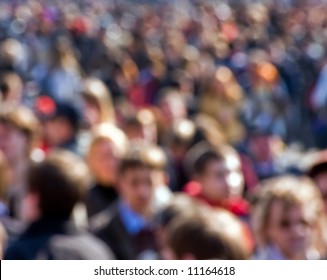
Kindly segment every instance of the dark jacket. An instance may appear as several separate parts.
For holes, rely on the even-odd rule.
[[[40,259],[65,260],[88,260],[113,259],[113,255],[110,250],[102,241],[89,233],[78,230],[72,222],[64,220],[48,220],[42,219],[31,224],[15,243],[6,250],[5,255],[5,259],[27,260]]]
[[[89,190],[87,194],[85,204],[86,204],[88,217],[90,217],[102,211],[112,204],[118,198],[118,194],[115,187],[111,186],[106,186],[99,184],[97,184]]]
[[[157,246],[154,231],[152,230],[143,230],[135,235],[129,234],[123,223],[119,213],[118,203],[114,203],[114,204],[95,216],[90,221],[90,225],[92,232],[106,243],[111,248],[117,259],[122,260],[149,259],[153,259],[157,258]]]

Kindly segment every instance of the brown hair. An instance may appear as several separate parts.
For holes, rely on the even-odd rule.
[[[83,199],[88,185],[90,184],[88,169],[83,160],[70,152],[62,150],[56,150],[51,153],[44,161],[31,167],[28,174],[28,192],[39,194],[39,206],[42,217],[51,218],[68,218],[71,214],[75,204]]]
[[[14,127],[19,130],[23,132],[26,136],[28,140],[29,144],[29,148],[28,152],[32,152],[31,151],[36,140],[39,135],[39,122],[34,114],[28,107],[18,106],[20,107],[4,105],[6,106],[0,106],[0,123],[7,124]]]
[[[242,243],[242,225],[233,215],[224,210],[215,210],[203,208],[199,213],[193,213],[189,215],[183,215],[178,218],[174,219],[168,227],[168,243],[178,259],[182,259],[186,254],[191,254],[197,259],[217,259],[230,260],[247,259],[247,253],[245,248]]]

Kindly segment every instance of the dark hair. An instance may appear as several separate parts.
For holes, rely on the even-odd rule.
[[[317,176],[323,173],[327,173],[327,162],[323,162],[321,163],[316,165],[311,168],[308,173],[308,176],[314,179]]]
[[[55,151],[47,158],[42,162],[34,165],[30,168],[28,175],[28,191],[39,195],[39,209],[41,212],[41,216],[45,218],[69,218],[76,203],[83,199],[85,194],[86,189],[89,182],[88,170],[84,162],[77,156],[67,151]]]
[[[209,163],[213,162],[214,161],[223,161],[224,159],[224,157],[218,152],[212,149],[208,149],[208,150],[203,152],[194,162],[193,167],[193,172],[200,175],[204,173]]]

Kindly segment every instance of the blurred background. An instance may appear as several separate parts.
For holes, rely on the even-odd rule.
[[[48,194],[31,188],[31,167],[45,163],[49,156],[62,150],[70,152],[84,164],[88,177],[83,196],[74,203],[73,220],[77,227],[96,235],[112,250],[115,257],[124,259],[183,258],[191,254],[192,258],[238,258],[291,259],[324,258],[327,252],[327,228],[324,220],[327,213],[327,65],[327,0],[315,0],[209,1],[199,0],[159,1],[95,0],[66,1],[0,0],[0,220],[3,225],[3,252],[9,248],[33,250],[24,244],[29,225],[42,218],[51,219],[42,212],[41,202]],[[182,240],[192,240],[193,233],[188,237],[181,237],[177,222],[167,229],[171,217],[182,211],[176,204],[185,205],[178,195],[183,195],[215,211],[225,211],[232,217],[219,216],[220,234],[229,236],[234,223],[241,223],[238,235],[242,237],[243,255],[217,254],[206,255],[192,245],[182,246]],[[122,220],[123,230],[132,243],[124,249],[115,247],[122,236],[104,234],[102,226],[115,233],[119,225],[111,225],[112,207]],[[149,167],[151,194],[147,197],[139,166]],[[147,224],[151,224],[151,237],[136,236]],[[38,254],[9,254],[7,258],[38,258]],[[139,165],[130,164],[132,150],[137,150]],[[181,229],[189,228],[186,217],[182,216]],[[197,221],[206,224],[205,214],[197,215]],[[169,219],[164,218],[171,206],[174,210]],[[273,204],[282,201],[283,211]],[[308,189],[301,197],[301,185]],[[47,188],[48,181],[37,180]],[[37,199],[29,198],[31,193],[38,194]],[[29,232],[28,238],[41,238]],[[204,234],[196,243],[201,244]],[[151,209],[151,216],[144,207]],[[153,243],[144,241],[153,238]],[[145,248],[136,245],[145,243]]]

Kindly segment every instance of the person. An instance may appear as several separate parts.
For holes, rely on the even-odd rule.
[[[40,96],[36,102],[35,106],[36,112],[43,124],[44,143],[42,148],[46,152],[48,152],[55,148],[67,149],[68,150],[78,154],[80,153],[78,145],[77,136],[80,124],[81,118],[80,114],[78,110],[75,106],[70,103],[64,102],[58,102],[46,96]]]
[[[2,151],[9,166],[9,171],[11,175],[10,185],[8,187],[8,205],[9,215],[14,218],[20,219],[21,213],[21,200],[26,187],[26,179],[28,166],[33,156],[33,151],[35,147],[38,136],[38,130],[39,124],[37,119],[33,112],[26,107],[20,106],[19,107],[6,105],[4,106],[0,106],[0,151]]]
[[[242,235],[243,233],[241,224],[236,217],[223,209],[215,210],[208,208],[203,208],[197,213],[192,213],[189,215],[181,215],[175,219],[168,225],[167,234],[168,245],[171,250],[172,259],[195,260],[206,260],[210,259],[231,260],[240,260],[248,258],[248,253],[242,242],[244,240]]]
[[[102,124],[94,128],[91,143],[87,155],[87,162],[94,179],[93,187],[88,190],[86,197],[86,204],[88,216],[89,218],[105,209],[115,201],[118,197],[117,185],[118,179],[118,170],[120,162],[126,153],[128,144],[128,140],[125,134],[118,128],[109,124]]]
[[[200,142],[191,149],[186,157],[187,169],[191,171],[193,179],[185,185],[183,191],[189,195],[202,201],[213,207],[224,208],[230,211],[240,217],[246,218],[249,214],[249,206],[246,200],[242,198],[242,183],[243,178],[241,173],[234,170],[234,164],[236,157],[228,152],[227,155],[222,147],[219,149],[211,147],[207,142]],[[235,165],[238,166],[237,160]],[[231,174],[233,175],[232,180],[231,179]]]
[[[74,206],[83,199],[88,181],[88,169],[84,162],[75,155],[67,151],[59,150],[52,152],[45,160],[32,166],[28,173],[28,187],[23,201],[24,215],[24,219],[30,224],[25,231],[5,252],[5,259],[17,259],[21,260],[38,259],[70,259],[74,260],[81,259],[87,260],[92,259],[113,259],[112,254],[105,244],[89,233],[79,230],[72,221],[71,217]]]
[[[0,84],[0,101],[9,104],[13,104],[18,105],[20,104],[22,100],[23,84],[21,78],[14,72],[3,72],[5,73],[1,73]]]
[[[146,156],[146,147],[133,145],[128,152],[126,156],[121,162],[118,174],[118,187],[120,198],[118,202],[92,218],[90,222],[91,230],[108,245],[113,251],[117,259],[157,259],[157,246],[155,238],[155,227],[152,221],[154,213],[152,206],[154,187],[151,175],[151,168]]]
[[[185,194],[180,192],[175,194],[170,200],[167,204],[158,211],[155,216],[155,221],[157,225],[157,241],[159,248],[159,254],[161,259],[173,259],[174,257],[172,254],[171,248],[168,245],[168,229],[170,224],[176,219],[182,216],[188,215],[199,212],[201,207],[205,207],[206,205],[201,203],[197,200]]]
[[[252,219],[253,228],[257,243],[257,251],[254,257],[255,259],[276,260],[288,259],[292,260],[301,259],[318,259],[326,253],[326,240],[324,234],[326,231],[326,217],[324,213],[323,204],[318,190],[310,180],[305,177],[281,176],[266,181],[262,184],[260,192],[253,208]]]
[[[84,103],[85,110],[84,111],[84,117],[88,128],[93,128],[102,123],[107,123],[115,125],[116,121],[115,113],[111,96],[110,92],[102,81],[94,78],[87,78],[84,82],[83,94],[82,95]]]
[[[327,213],[327,151],[325,150],[320,152],[316,153],[315,158],[312,163],[308,171],[309,178],[310,177],[311,177],[317,186],[319,190],[324,201],[325,212]]]

